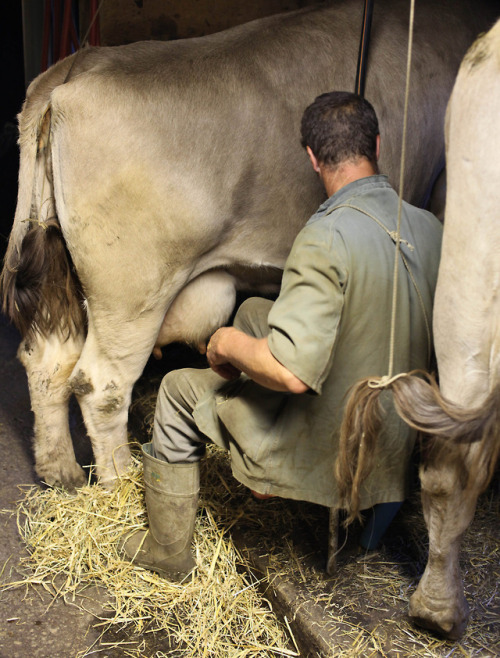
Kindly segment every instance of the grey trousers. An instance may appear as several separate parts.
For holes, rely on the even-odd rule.
[[[227,382],[210,369],[199,369],[187,368],[170,372],[164,377],[159,391],[156,405],[152,443],[152,453],[154,457],[165,460],[170,463],[192,463],[201,459],[205,452],[206,444],[211,440],[199,430],[193,416],[193,412],[199,400],[211,390],[214,392]],[[251,298],[242,304],[235,318],[234,326],[248,334],[259,338],[268,335],[267,317],[272,304],[269,300],[258,298]],[[362,534],[360,542],[363,548],[370,550],[375,549],[402,503],[380,503],[375,505]]]
[[[171,463],[192,463],[201,459],[205,452],[206,444],[211,440],[199,430],[193,417],[193,412],[199,400],[211,390],[214,392],[228,381],[209,369],[186,368],[168,373],[163,379],[158,394],[156,405],[152,441],[153,456]],[[260,338],[268,334],[267,317],[272,305],[272,301],[262,298],[250,298],[241,305],[235,317],[234,326],[249,335]]]

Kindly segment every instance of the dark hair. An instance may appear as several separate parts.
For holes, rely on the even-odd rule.
[[[326,166],[335,166],[344,161],[358,159],[363,156],[376,166],[376,138],[379,133],[377,116],[371,104],[363,98],[355,94],[348,92],[334,91],[320,95],[306,109],[301,120],[301,142],[303,147],[309,146],[318,160]]]

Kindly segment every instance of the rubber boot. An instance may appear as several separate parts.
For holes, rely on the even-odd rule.
[[[151,456],[151,442],[143,446],[145,497],[149,521],[149,530],[141,530],[121,540],[119,550],[125,558],[137,565],[155,572],[170,580],[181,580],[192,571],[195,565],[190,546],[193,535],[198,502],[199,480],[199,463],[172,464]]]
[[[373,550],[377,548],[380,541],[397,513],[402,505],[402,501],[400,502],[380,503],[375,505],[372,509],[371,515],[367,523],[364,528],[360,538],[360,544],[363,549],[369,550]]]

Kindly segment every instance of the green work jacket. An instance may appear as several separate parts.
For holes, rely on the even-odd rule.
[[[230,450],[233,473],[238,480],[258,492],[330,506],[339,506],[334,470],[340,425],[347,392],[360,378],[382,376],[388,373],[395,252],[394,232],[397,228],[398,197],[385,176],[376,175],[350,183],[322,204],[296,238],[285,266],[281,290],[276,303],[260,300],[252,306],[256,328],[251,327],[252,318],[245,317],[243,329],[257,336],[268,334],[269,347],[275,358],[311,388],[302,395],[273,392],[257,384],[244,375],[201,398],[193,414],[200,430],[218,444]],[[433,300],[440,254],[442,231],[441,223],[430,213],[403,203],[401,221],[401,249],[406,265],[400,256],[398,275],[393,374],[429,367],[431,352],[430,338]],[[410,459],[416,436],[393,410],[391,395],[387,390],[380,395],[387,412],[376,452],[374,470],[361,489],[361,510],[378,503],[404,500],[408,492]]]

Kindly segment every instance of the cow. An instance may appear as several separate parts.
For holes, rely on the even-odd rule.
[[[107,488],[128,466],[127,419],[132,390],[151,352],[176,339],[198,346],[230,317],[237,289],[267,290],[279,284],[281,270],[295,236],[324,197],[299,142],[299,121],[304,108],[321,92],[354,86],[363,3],[347,0],[268,17],[209,36],[170,42],[140,42],[124,46],[85,49],[55,64],[31,83],[19,120],[20,165],[18,201],[2,274],[3,308],[22,333],[18,355],[26,369],[35,424],[34,450],[37,474],[46,484],[75,488],[87,480],[74,455],[68,423],[68,398],[77,397],[93,449],[97,475]],[[491,24],[489,2],[420,0],[416,10],[404,196],[410,203],[423,204],[445,158],[442,131],[445,108],[461,59],[478,32]],[[409,14],[407,0],[378,0],[373,17],[366,94],[379,115],[383,144],[381,168],[395,185],[399,179]]]
[[[460,572],[459,555],[461,540],[474,515],[478,496],[492,480],[500,452],[500,237],[500,130],[498,124],[500,101],[500,19],[489,32],[482,36],[471,46],[461,65],[448,106],[445,123],[447,184],[442,251],[433,311],[433,330],[439,382],[429,373],[400,373],[388,386],[392,389],[397,410],[406,423],[424,434],[423,457],[420,467],[421,493],[424,515],[429,534],[429,551],[427,565],[417,588],[410,600],[410,617],[417,623],[451,639],[459,639],[466,628],[469,613]],[[351,422],[360,424],[350,438],[359,443],[360,434],[374,422],[376,408],[370,392],[349,401],[348,406],[358,406]]]
[[[490,31],[475,42],[463,60],[450,100],[446,120],[447,189],[443,244],[434,308],[434,335],[439,378],[439,389],[431,385],[424,390],[421,380],[400,401],[402,417],[415,427],[436,438],[420,471],[424,513],[429,533],[429,556],[424,574],[410,601],[410,615],[419,623],[451,638],[461,637],[469,615],[460,572],[459,555],[461,540],[474,515],[478,496],[487,486],[493,475],[500,451],[500,264],[497,257],[500,252],[500,130],[498,124],[500,101],[500,20]]]

